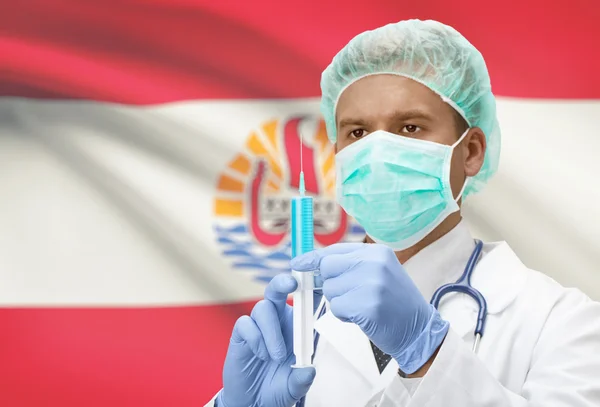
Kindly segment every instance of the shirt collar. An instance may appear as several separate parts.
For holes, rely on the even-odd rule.
[[[424,297],[429,300],[437,288],[447,283],[456,281],[460,276],[464,270],[465,266],[475,247],[475,242],[471,234],[465,221],[461,220],[462,221],[449,232],[423,249],[403,264],[405,269]]]

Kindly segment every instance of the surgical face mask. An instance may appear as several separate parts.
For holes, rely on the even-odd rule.
[[[457,197],[453,196],[450,183],[451,158],[454,148],[464,139],[468,130],[451,146],[401,136],[380,130],[367,135],[336,154],[336,189],[338,202],[349,215],[354,217],[376,243],[384,244],[397,251],[409,248],[423,239],[451,214],[459,210],[458,202],[467,184],[467,180]]]

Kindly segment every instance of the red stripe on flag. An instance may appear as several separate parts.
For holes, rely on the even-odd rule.
[[[139,309],[0,309],[0,405],[24,407],[34,406],[89,407],[203,406],[221,386],[221,370],[233,324],[238,316],[251,310],[252,302],[235,305]]]
[[[587,0],[528,1],[514,0],[483,3],[479,0],[417,2],[386,0],[352,3],[260,0],[242,2],[175,0],[109,0],[84,2],[77,0],[30,0],[26,2],[14,2],[0,13],[0,52],[5,68],[0,80],[0,94],[31,97],[80,98],[136,104],[146,104],[193,99],[228,98],[273,98],[318,96],[320,73],[336,52],[354,35],[364,30],[406,18],[433,18],[454,26],[483,52],[491,73],[495,92],[502,96],[553,98],[600,98],[600,57],[594,53],[600,33],[600,3]]]

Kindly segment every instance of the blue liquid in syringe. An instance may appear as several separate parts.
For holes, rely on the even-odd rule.
[[[305,195],[305,185],[303,171],[300,174],[299,196],[293,197],[291,201],[291,240],[292,258],[314,250],[314,227],[313,198]],[[314,274],[315,278],[315,289],[320,289],[322,284],[319,270],[315,270]]]
[[[310,251],[314,250],[313,209],[313,198],[305,195],[304,175],[302,172],[300,175],[300,189],[299,187],[300,196],[293,197],[291,203],[291,228],[292,258]]]

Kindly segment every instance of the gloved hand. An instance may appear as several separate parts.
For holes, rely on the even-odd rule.
[[[291,262],[292,269],[302,271],[320,269],[323,280],[323,293],[330,303],[330,310],[340,320],[357,324],[376,346],[394,358],[403,372],[410,374],[415,372],[428,361],[442,342],[449,328],[449,324],[443,320],[435,308],[426,301],[399,262],[394,252],[386,246],[375,244],[344,243],[337,244],[296,257]]]
[[[251,406],[272,407],[290,407],[307,393],[314,379],[316,373],[314,368],[291,369],[291,365],[295,363],[295,357],[293,353],[293,317],[292,308],[286,304],[287,296],[297,288],[297,281],[290,274],[281,274],[272,279],[265,291],[265,299],[257,303],[249,316],[240,317],[234,327],[223,371],[223,388],[217,399],[217,407],[247,407]]]

